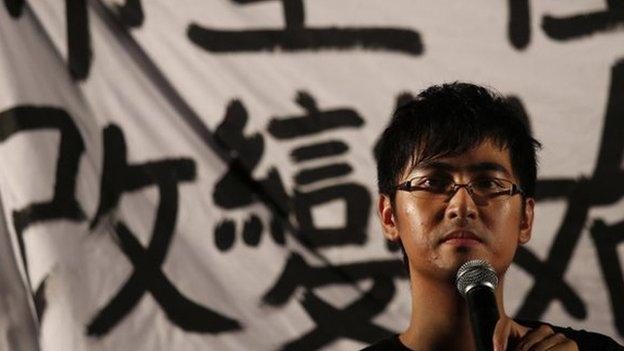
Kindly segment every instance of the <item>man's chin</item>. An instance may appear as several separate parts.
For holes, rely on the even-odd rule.
[[[453,281],[455,280],[455,277],[460,267],[465,263],[472,260],[484,260],[489,262],[488,256],[481,252],[473,250],[458,250],[454,254],[447,258],[443,267],[443,270],[448,277]]]
[[[433,260],[428,262],[420,260],[414,265],[410,265],[410,271],[428,277],[439,282],[454,283],[457,272],[461,265],[471,260],[482,259],[490,262],[491,256],[484,250],[473,247],[468,248],[462,247],[457,247],[443,250]]]
[[[448,247],[443,254],[445,255],[449,262],[451,262],[457,270],[463,263],[472,260],[480,259],[488,261],[489,256],[487,251],[480,246],[455,246],[451,247]]]

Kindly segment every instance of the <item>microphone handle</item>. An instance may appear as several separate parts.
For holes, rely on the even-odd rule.
[[[495,326],[499,318],[499,313],[494,292],[490,287],[484,286],[477,286],[468,291],[465,297],[467,302],[476,349],[479,351],[493,351],[493,346],[492,338]]]

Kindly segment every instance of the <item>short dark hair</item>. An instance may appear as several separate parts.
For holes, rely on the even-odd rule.
[[[532,137],[528,123],[517,103],[485,87],[463,82],[456,82],[429,87],[397,108],[390,123],[383,133],[375,149],[379,194],[388,195],[393,203],[397,182],[405,170],[421,163],[441,157],[458,155],[468,151],[488,140],[501,148],[509,151],[513,172],[517,177],[526,197],[534,197],[537,169],[536,150],[541,147],[540,143]]]

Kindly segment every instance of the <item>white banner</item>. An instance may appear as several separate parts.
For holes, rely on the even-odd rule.
[[[375,213],[376,179],[373,149],[396,104],[432,84],[459,80],[488,85],[516,101],[525,110],[535,137],[545,145],[540,155],[536,221],[532,240],[520,250],[506,280],[506,306],[508,315],[600,332],[624,341],[624,170],[624,84],[623,21],[615,4],[598,1],[568,3],[516,1],[438,2],[391,1],[202,1],[122,0],[40,1],[5,1],[0,8],[0,198],[13,252],[20,271],[9,284],[22,284],[30,291],[39,326],[37,336],[41,350],[353,350],[407,327],[410,313],[409,287],[399,252],[385,243]],[[0,318],[0,326],[16,326],[21,322],[8,315]]]

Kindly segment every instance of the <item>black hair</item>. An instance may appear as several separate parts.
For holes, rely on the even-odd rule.
[[[390,123],[383,133],[375,149],[379,193],[389,196],[392,203],[396,192],[396,185],[405,170],[416,166],[422,162],[436,159],[441,157],[458,155],[468,151],[486,141],[490,141],[500,148],[509,151],[512,168],[526,197],[534,197],[537,169],[536,150],[541,147],[540,143],[532,137],[525,115],[518,105],[517,100],[509,99],[485,87],[463,82],[456,82],[428,87],[414,98],[398,107],[394,113]]]

